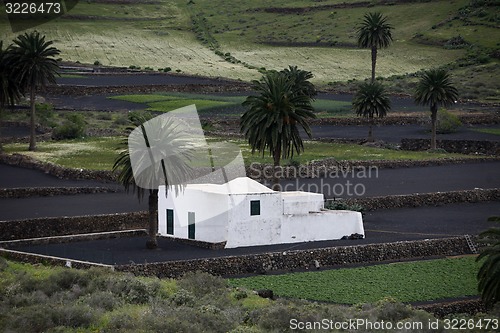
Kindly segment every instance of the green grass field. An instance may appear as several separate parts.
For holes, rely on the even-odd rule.
[[[322,301],[347,304],[354,304],[364,302],[373,302],[386,297],[392,297],[402,302],[414,302],[436,300],[478,294],[476,275],[480,265],[475,262],[475,257],[464,257],[462,258],[446,259],[378,265],[355,268],[346,268],[313,272],[294,273],[281,275],[274,275],[258,276],[236,279],[230,279],[230,284],[235,287],[242,287],[255,290],[264,289],[272,289],[277,296],[284,297]]]
[[[37,145],[38,149],[35,153],[27,150],[27,144],[21,143],[4,144],[4,152],[25,154],[45,162],[49,162],[72,168],[80,168],[96,170],[110,170],[118,153],[117,149],[122,141],[122,137],[103,137],[95,138],[91,137],[77,140],[39,142]],[[305,152],[298,156],[293,157],[294,162],[306,163],[315,160],[319,160],[327,158],[333,158],[340,160],[421,160],[452,158],[474,158],[474,155],[467,155],[444,153],[417,152],[368,147],[352,144],[338,144],[310,141],[305,141]],[[263,157],[258,154],[252,154],[249,145],[243,140],[229,140],[218,138],[209,138],[208,142],[217,142],[224,141],[236,144],[240,147],[246,165],[256,162],[272,164],[272,158],[268,156]],[[292,162],[291,160],[283,160],[281,165],[286,165]]]
[[[211,115],[240,116],[245,111],[241,105],[247,96],[227,96],[199,94],[177,93],[166,93],[164,94],[145,94],[123,95],[108,97],[111,99],[122,100],[137,103],[146,104],[145,110],[161,112],[166,112],[192,104],[196,105],[197,109],[202,114],[209,111]],[[313,105],[319,118],[337,116],[355,116],[351,109],[351,102],[322,99],[318,99],[313,102]]]
[[[315,83],[324,84],[328,82],[367,78],[370,72],[370,51],[355,48],[356,26],[366,11],[380,11],[387,16],[394,27],[394,44],[388,49],[380,50],[376,75],[386,77],[416,72],[422,69],[452,63],[466,54],[466,49],[447,49],[438,44],[460,35],[468,42],[483,48],[498,49],[499,31],[495,25],[496,9],[467,7],[469,0],[421,2],[398,4],[390,6],[376,3],[368,8],[333,8],[327,7],[344,1],[330,0],[318,2],[281,0],[270,2],[261,1],[237,2],[226,0],[198,1],[189,6],[185,0],[159,0],[153,3],[120,3],[80,2],[69,14],[55,21],[40,25],[37,29],[55,42],[63,59],[91,64],[97,61],[105,65],[150,67],[156,69],[168,66],[183,73],[232,78],[247,81],[261,76],[255,68],[281,69],[289,65],[295,65],[313,72]],[[193,34],[191,18],[196,15],[205,19],[204,31],[215,40],[223,53],[229,53],[242,63],[225,61]],[[5,19],[0,20],[0,40],[11,41],[17,35],[11,32]],[[269,12],[269,7],[288,7],[299,8],[299,12]],[[421,44],[423,38],[430,45]]]
[[[490,134],[496,135],[500,135],[500,128],[484,128],[482,129],[475,129],[473,130],[478,132]]]

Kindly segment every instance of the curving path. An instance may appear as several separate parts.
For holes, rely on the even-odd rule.
[[[395,194],[404,194],[452,191],[478,188],[500,188],[500,161],[493,162],[473,163],[453,165],[388,169],[379,169],[378,174],[373,170],[370,178],[360,178],[358,174],[339,175],[339,178],[326,178],[303,179],[296,181],[282,181],[285,190],[294,190],[298,188],[307,191],[324,193],[326,198],[341,197],[349,197],[348,189],[362,196],[379,196]],[[19,199],[0,199],[0,221],[4,220],[23,219],[41,217],[72,216],[139,211],[147,209],[147,201],[139,203],[135,195],[122,193],[110,193],[45,197],[35,197]],[[61,180],[37,170],[21,169],[0,165],[0,188],[36,186],[81,186],[110,186],[105,184],[90,181],[75,181]],[[348,180],[352,186],[347,185]]]
[[[146,237],[130,237],[59,244],[24,246],[15,249],[18,250],[47,255],[108,264],[124,264],[167,261],[241,255],[269,252],[276,252],[327,247],[356,245],[437,238],[447,238],[455,235],[474,234],[491,227],[491,222],[486,221],[487,217],[494,213],[500,214],[500,202],[493,203],[461,204],[448,205],[448,210],[441,207],[432,207],[394,210],[369,213],[365,217],[366,240],[344,240],[275,245],[217,250],[210,250],[170,241],[163,238],[159,238],[159,249],[152,251],[145,248]]]

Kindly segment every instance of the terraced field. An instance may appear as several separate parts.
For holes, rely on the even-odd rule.
[[[280,69],[288,65],[297,65],[315,73],[315,82],[320,84],[366,78],[369,74],[370,51],[356,48],[355,31],[362,15],[368,11],[379,11],[387,15],[394,28],[394,45],[379,53],[377,74],[382,77],[410,74],[425,68],[453,63],[467,55],[473,57],[473,62],[485,52],[497,51],[500,38],[497,7],[471,7],[468,0],[422,2],[376,1],[367,8],[365,3],[352,1],[347,4],[339,0],[327,0],[318,2],[277,0],[270,3],[265,1],[237,2],[227,0],[197,1],[189,6],[185,0],[131,1],[80,1],[73,10],[58,20],[41,25],[37,29],[55,41],[55,45],[62,50],[61,56],[65,60],[91,64],[98,62],[105,65],[148,67],[155,69],[169,67],[182,73],[250,80],[260,77],[259,69]],[[6,17],[0,17],[0,39],[8,41],[17,36],[10,31]],[[478,82],[484,81],[484,77],[500,72],[497,65],[473,79]],[[458,36],[462,37],[466,45],[452,45],[447,42]],[[498,93],[497,85],[490,94]]]

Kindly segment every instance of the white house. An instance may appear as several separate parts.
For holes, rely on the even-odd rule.
[[[160,186],[158,207],[159,233],[163,236],[197,240],[212,243],[226,242],[225,248],[249,246],[338,239],[355,233],[364,235],[364,231],[361,213],[352,211],[334,211],[324,210],[324,201],[323,194],[297,191],[291,192],[277,192],[247,177],[238,177],[224,184],[188,184],[185,189],[177,194],[173,191],[165,192],[165,186]]]

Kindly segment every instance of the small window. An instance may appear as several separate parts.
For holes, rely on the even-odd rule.
[[[260,200],[251,200],[250,203],[250,215],[252,216],[256,215],[260,215]]]
[[[172,235],[174,234],[174,212],[172,209],[168,209],[166,210],[167,222],[167,234]]]
[[[188,212],[188,239],[195,239],[195,212]]]

